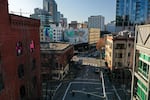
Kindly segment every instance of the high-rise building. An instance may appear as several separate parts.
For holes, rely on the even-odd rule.
[[[40,53],[39,32],[40,23],[39,20],[32,19],[16,15],[10,14],[8,12],[8,0],[0,0],[0,11],[1,15],[0,22],[0,69],[0,100],[39,100],[40,98],[41,91],[40,82]]]
[[[150,1],[148,0],[116,0],[116,26],[130,26],[136,24],[141,24],[145,23],[150,20]]]
[[[50,13],[44,10],[39,8],[35,8],[34,10],[34,14],[31,14],[30,17],[36,19],[40,19],[40,22],[41,26],[47,26],[54,21],[53,20],[52,16],[49,14]]]
[[[141,26],[137,26],[136,28],[135,35],[136,33],[135,43],[134,54],[133,61],[136,61],[133,64],[132,82],[131,96],[131,100],[150,100],[150,25],[139,25]]]
[[[88,28],[98,28],[102,31],[104,31],[104,17],[100,15],[96,16],[92,16],[88,17]]]
[[[106,25],[106,31],[113,33],[116,31],[115,23],[116,22],[112,21]]]
[[[57,4],[55,0],[43,0],[43,10],[48,11],[53,18],[53,21],[56,22],[57,22]]]

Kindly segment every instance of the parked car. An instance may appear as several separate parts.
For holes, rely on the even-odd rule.
[[[98,73],[100,72],[100,69],[99,68],[95,68],[95,71],[93,72]]]

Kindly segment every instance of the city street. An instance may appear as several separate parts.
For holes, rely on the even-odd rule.
[[[100,61],[99,61],[95,58],[85,57],[80,57],[77,59],[82,59],[82,65],[78,65],[76,63],[74,67],[76,67],[78,68],[76,70],[71,71],[71,73],[75,73],[75,75],[70,74],[74,77],[73,78],[64,80],[59,83],[56,87],[58,87],[56,92],[55,90],[55,95],[54,95],[52,100],[103,100],[105,99],[104,94],[106,94],[106,100],[128,100],[130,99],[130,95],[124,87],[118,84],[113,84],[113,82],[109,80],[107,67],[105,67],[104,62],[104,60],[101,60],[102,64],[100,64]],[[103,65],[102,66],[96,66],[97,62],[99,62],[99,64],[99,65]],[[96,69],[99,69],[99,72],[96,72]],[[101,76],[101,71],[104,74],[102,75]],[[102,77],[105,80],[103,81],[102,82]],[[79,66],[80,66],[79,69],[78,66]],[[74,71],[76,72],[73,72]]]

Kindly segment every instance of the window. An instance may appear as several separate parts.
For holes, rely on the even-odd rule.
[[[36,61],[35,57],[32,61],[32,70],[35,69],[36,65]]]
[[[118,56],[118,58],[122,58],[123,57],[122,53],[119,53]]]
[[[143,71],[146,72],[147,72],[147,64],[145,62],[143,65]]]
[[[18,76],[21,80],[24,76],[24,65],[22,64],[20,64],[18,68]]]
[[[22,55],[23,48],[22,47],[22,43],[20,41],[16,43],[16,48],[17,56]]]
[[[32,83],[34,88],[36,87],[37,81],[37,77],[35,75],[32,79]]]
[[[132,45],[129,43],[128,46],[129,47]]]
[[[122,67],[122,63],[120,62],[118,62],[118,67]]]
[[[116,49],[125,49],[125,45],[123,44],[116,44]]]
[[[3,77],[1,72],[0,75],[0,91],[4,88]]]
[[[128,54],[128,57],[130,57],[130,51]]]
[[[33,52],[34,50],[34,42],[35,41],[31,40],[30,45],[30,52]]]
[[[25,87],[24,85],[20,87],[20,95],[21,99],[24,99],[26,94]]]

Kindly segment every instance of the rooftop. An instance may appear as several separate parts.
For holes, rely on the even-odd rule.
[[[70,46],[70,44],[66,43],[54,43],[46,42],[42,42],[41,45],[41,50],[63,50]]]

